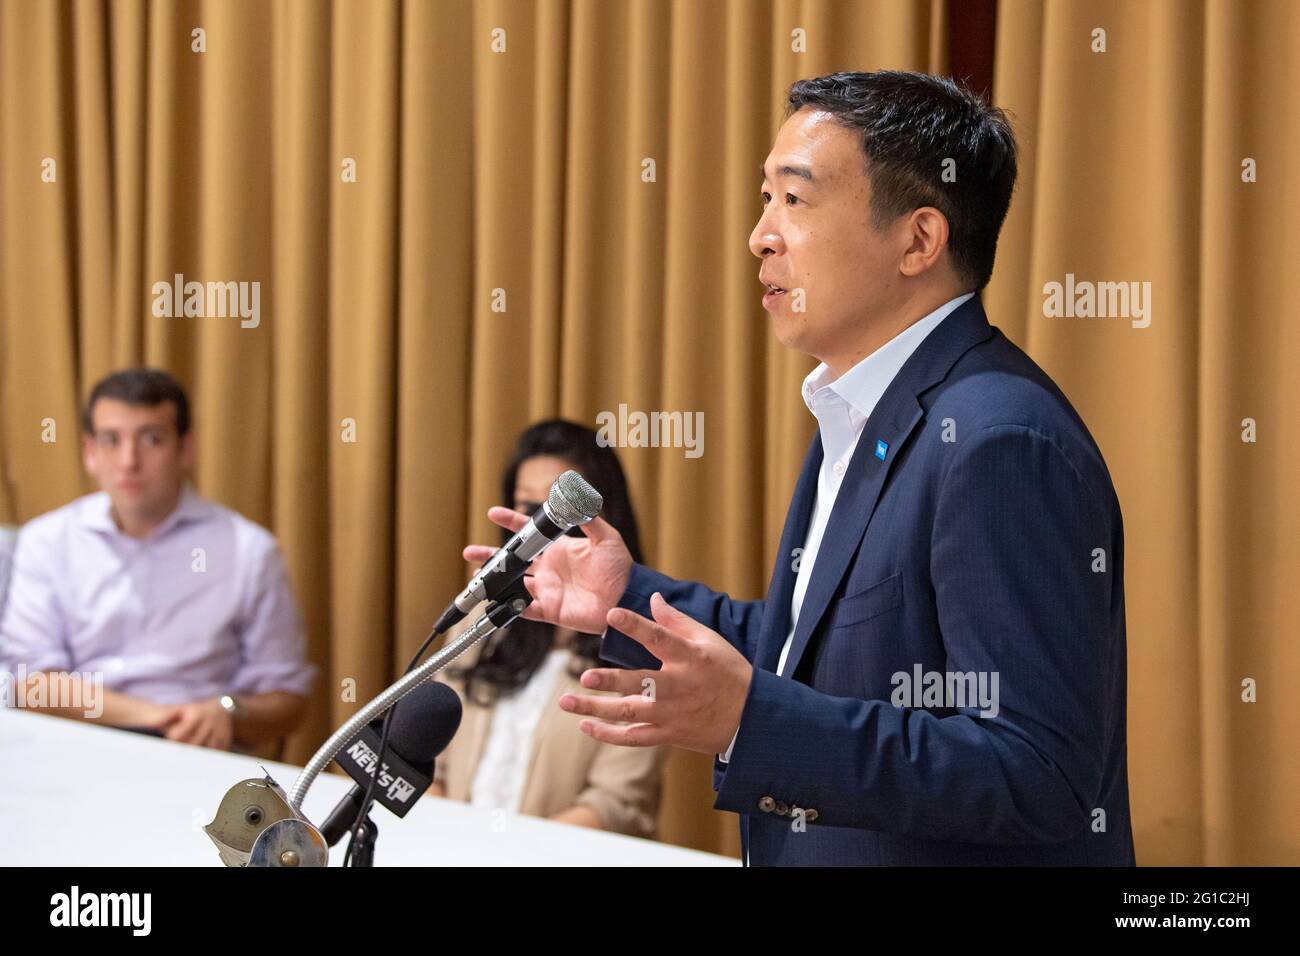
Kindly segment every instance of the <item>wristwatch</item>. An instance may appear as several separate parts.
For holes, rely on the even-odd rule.
[[[233,719],[237,717],[242,713],[242,709],[237,700],[232,695],[224,695],[219,698],[219,704],[224,711]]]

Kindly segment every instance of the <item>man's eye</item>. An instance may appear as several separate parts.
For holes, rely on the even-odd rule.
[[[787,193],[786,195],[787,201],[789,205],[794,205],[799,201],[797,196]]]
[[[761,205],[765,206],[769,202],[771,198],[770,194],[766,192],[761,192]]]

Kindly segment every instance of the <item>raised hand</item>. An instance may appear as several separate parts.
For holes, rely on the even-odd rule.
[[[623,697],[565,694],[558,700],[562,710],[592,718],[579,722],[581,731],[602,742],[632,747],[668,744],[704,753],[723,753],[739,728],[753,673],[753,665],[720,635],[671,606],[656,592],[649,603],[653,621],[624,608],[613,609],[607,623],[633,638],[664,663],[660,670],[588,669],[579,680],[583,688],[621,693]]]
[[[525,618],[547,622],[583,633],[602,634],[606,627],[606,616],[622,597],[633,565],[633,559],[617,529],[598,516],[582,527],[584,538],[561,535],[532,564],[524,579],[526,587],[535,600],[524,613]],[[488,519],[514,533],[523,528],[530,518],[522,513],[500,506],[489,509]],[[475,563],[486,562],[498,549],[483,545],[468,545],[462,553],[466,560]]]

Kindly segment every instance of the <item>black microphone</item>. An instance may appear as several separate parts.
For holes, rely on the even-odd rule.
[[[487,561],[457,598],[449,605],[435,625],[434,633],[442,633],[461,620],[482,601],[495,599],[520,579],[531,562],[555,540],[571,529],[587,523],[600,513],[603,503],[602,496],[575,471],[569,470],[560,475],[551,487],[547,500],[533,515],[527,524]]]
[[[374,799],[399,817],[403,817],[432,784],[434,760],[448,745],[459,727],[463,711],[460,698],[450,686],[432,680],[419,686],[395,705],[383,764],[378,770]],[[319,828],[328,845],[333,846],[354,827],[377,764],[383,720],[382,716],[371,723],[336,756],[336,762],[357,782]]]

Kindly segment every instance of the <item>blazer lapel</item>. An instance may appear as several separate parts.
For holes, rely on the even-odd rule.
[[[918,397],[945,377],[964,352],[993,334],[977,296],[960,306],[927,336],[891,382],[866,423],[840,487],[815,563],[799,616],[784,673],[788,676],[795,674],[812,634],[821,620],[864,535],[894,463],[925,413]],[[788,621],[792,591],[783,597],[783,614],[774,615]],[[802,523],[806,537],[807,518]],[[789,552],[783,550],[778,562]]]

